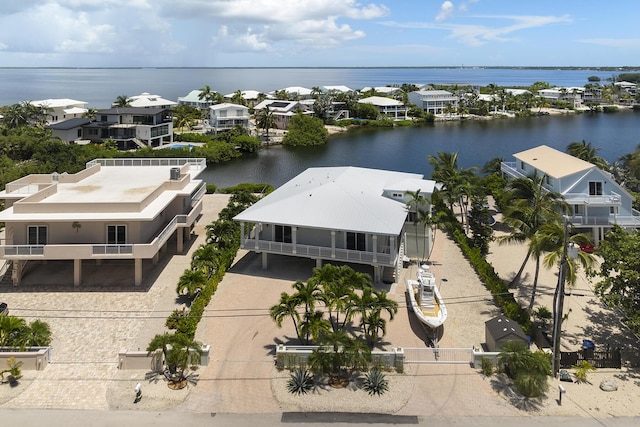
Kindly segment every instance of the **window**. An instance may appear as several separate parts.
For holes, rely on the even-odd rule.
[[[292,243],[292,230],[290,226],[275,225],[275,241],[278,242],[288,243]]]
[[[366,236],[364,233],[360,233],[346,232],[347,244],[347,249],[354,250],[362,251],[366,251]]]
[[[126,225],[107,225],[107,244],[114,245],[126,244]]]
[[[595,182],[591,181],[593,182],[589,182],[589,195],[594,196],[599,196],[603,195],[602,182]]]
[[[32,245],[43,246],[47,244],[47,231],[48,231],[46,226],[28,226],[27,229],[28,234],[27,239],[27,244]]]
[[[619,213],[618,208],[618,206],[610,206],[610,214],[613,215],[617,215]]]

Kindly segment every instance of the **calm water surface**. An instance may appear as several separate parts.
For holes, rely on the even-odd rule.
[[[318,147],[290,148],[278,146],[266,147],[255,154],[220,165],[210,165],[202,176],[208,182],[223,187],[245,182],[270,183],[277,187],[309,167],[332,166],[356,166],[419,173],[429,177],[432,169],[427,162],[428,155],[440,152],[459,152],[459,166],[464,167],[481,166],[497,156],[512,162],[512,154],[543,144],[564,151],[570,142],[585,140],[595,147],[602,147],[597,153],[610,162],[616,161],[621,156],[635,150],[640,143],[640,113],[621,112],[613,114],[587,114],[564,116],[551,116],[497,120],[437,123],[432,126],[376,130],[363,130],[332,136],[325,146]]]

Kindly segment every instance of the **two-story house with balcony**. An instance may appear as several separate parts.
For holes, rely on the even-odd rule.
[[[408,100],[419,108],[429,113],[436,114],[443,114],[448,105],[451,105],[457,108],[459,100],[457,96],[450,92],[445,90],[421,90],[408,93]]]
[[[590,163],[544,145],[514,154],[516,162],[503,162],[501,166],[502,173],[509,178],[530,177],[534,175],[544,176],[544,188],[561,194],[570,208],[568,218],[576,229],[591,234],[596,245],[603,237],[606,230],[616,224],[624,227],[635,228],[640,227],[640,213],[632,208],[633,197],[613,179],[611,174]]]
[[[388,118],[395,120],[407,120],[407,109],[403,102],[391,98],[376,96],[371,97],[364,98],[357,101],[360,103],[373,105],[378,110],[379,114]]]
[[[249,130],[249,108],[243,105],[228,103],[222,103],[210,106],[209,108],[210,114],[208,128],[214,133],[222,132],[231,130],[237,126],[239,126],[246,130]]]
[[[254,107],[254,112],[257,116],[264,109],[268,108],[274,119],[275,127],[278,129],[284,130],[288,129],[292,117],[300,111],[303,114],[313,115],[312,107],[304,104],[304,102],[268,99],[263,101]]]
[[[83,126],[83,132],[82,139],[89,140],[93,142],[102,142],[108,139],[115,141],[120,149],[126,149],[150,147],[156,147],[173,143],[173,116],[170,109],[162,108],[130,107],[115,107],[110,109],[99,110],[94,121]]]
[[[50,99],[30,101],[33,106],[44,108],[46,112],[48,125],[74,118],[81,118],[88,110],[86,107],[87,102],[70,99],[62,98]]]
[[[190,238],[191,229],[202,211],[202,197],[206,191],[206,183],[196,178],[206,167],[206,159],[135,158],[131,159],[97,159],[89,162],[84,170],[74,174],[43,174],[29,175],[7,184],[5,190],[0,193],[0,199],[5,199],[5,208],[0,214],[0,221],[5,222],[5,238],[0,241],[0,257],[11,263],[13,284],[18,286],[27,272],[42,263],[62,263],[73,264],[73,282],[77,287],[82,283],[82,262],[104,263],[105,275],[112,268],[133,268],[132,284],[138,285],[142,283],[143,262],[157,263],[161,249],[165,248],[170,239],[175,240],[177,253],[184,250],[184,241]]]
[[[263,268],[267,268],[268,254],[276,254],[314,259],[319,268],[323,262],[341,262],[361,264],[371,266],[374,281],[397,281],[404,258],[423,258],[429,251],[431,240],[430,229],[413,222],[406,204],[413,198],[406,192],[418,192],[428,200],[434,190],[436,182],[423,179],[423,175],[353,167],[321,167],[308,169],[236,216],[234,220],[241,224],[241,247],[261,254]],[[426,203],[418,207],[421,211],[430,212],[430,206]],[[252,224],[252,230],[244,230],[247,224]]]

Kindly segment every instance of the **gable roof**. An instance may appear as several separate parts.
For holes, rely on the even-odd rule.
[[[383,195],[383,191],[405,186],[410,183],[426,192],[427,187],[434,188],[429,184],[436,182],[423,180],[421,175],[409,173],[378,170],[354,167],[324,167],[308,169],[241,213],[233,219],[237,221],[255,222],[315,228],[390,235],[398,235],[403,228],[407,215],[406,204],[401,200],[395,200]]]
[[[222,103],[220,104],[216,104],[209,107],[212,110],[222,110],[231,108],[238,109],[248,110],[248,107],[239,104],[229,103]]]
[[[35,106],[54,108],[77,106],[82,106],[87,104],[87,102],[70,99],[64,98],[60,98],[58,99],[52,99],[38,100],[30,101],[31,104]]]
[[[595,165],[545,145],[543,145],[514,154],[515,158],[527,164],[532,166],[543,173],[553,178],[558,179],[591,169],[596,167]]]
[[[174,105],[178,104],[176,102],[164,99],[158,95],[154,95],[146,92],[142,93],[142,94],[130,97],[128,101],[131,107],[157,107]]]
[[[526,335],[516,321],[510,319],[504,316],[498,316],[485,322],[485,327],[488,332],[495,341],[502,339],[510,335],[514,335],[527,341]]]
[[[357,102],[371,104],[375,106],[403,106],[404,104],[400,101],[391,98],[376,96],[373,96],[361,99]]]

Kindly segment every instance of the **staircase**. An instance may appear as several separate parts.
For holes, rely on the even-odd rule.
[[[13,262],[5,259],[4,263],[0,269],[0,287],[5,285],[9,286],[13,285],[12,274],[13,276]]]

